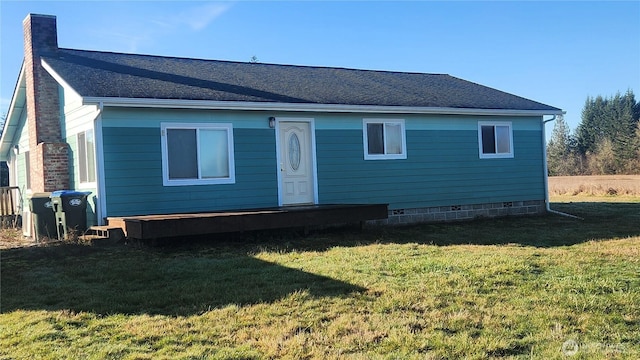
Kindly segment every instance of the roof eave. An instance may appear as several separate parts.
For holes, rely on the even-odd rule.
[[[490,109],[468,108],[436,107],[392,106],[368,105],[319,104],[305,103],[248,102],[232,101],[192,100],[168,99],[130,98],[98,97],[83,97],[83,105],[96,105],[101,104],[106,107],[136,107],[159,108],[198,109],[261,111],[287,111],[310,112],[352,113],[409,114],[433,114],[456,115],[478,115],[489,116],[493,115],[506,116],[531,116],[560,115],[564,113],[561,109],[531,110],[509,109]]]
[[[26,84],[24,67],[24,63],[22,63],[18,79],[11,100],[9,108],[0,139],[0,161],[8,161],[16,131],[19,125],[20,118],[23,112],[26,108]]]

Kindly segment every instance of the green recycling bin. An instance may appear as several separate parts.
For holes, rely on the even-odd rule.
[[[29,208],[32,215],[35,233],[36,242],[39,242],[44,239],[54,239],[58,238],[55,214],[52,210],[52,205],[50,197],[51,193],[34,193],[31,197],[29,203]]]
[[[87,198],[90,192],[82,192],[70,190],[61,190],[52,192],[50,197],[55,219],[56,228],[59,239],[68,239],[74,236],[79,236],[83,235],[87,229],[87,218],[86,214]]]

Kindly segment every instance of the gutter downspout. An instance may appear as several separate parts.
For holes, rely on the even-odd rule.
[[[544,181],[545,197],[545,204],[547,212],[559,215],[577,219],[584,220],[584,218],[554,210],[550,209],[550,202],[548,180],[548,170],[546,135],[546,131],[545,127],[546,123],[551,122],[556,120],[557,115],[553,115],[551,119],[546,120],[542,119],[542,130],[543,160]]]
[[[96,187],[98,202],[96,209],[97,225],[104,225],[106,216],[106,208],[104,182],[104,161],[103,152],[102,129],[102,123],[103,103],[102,101],[97,104],[98,112],[94,120],[94,131],[95,151],[96,177]]]

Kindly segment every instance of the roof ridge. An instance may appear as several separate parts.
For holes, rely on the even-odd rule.
[[[419,75],[442,76],[454,77],[449,74],[443,73],[431,73],[415,71],[397,71],[389,70],[369,69],[355,68],[336,66],[302,65],[293,64],[271,63],[258,62],[254,63],[246,61],[224,60],[174,56],[147,54],[120,52],[113,51],[93,50],[66,48],[59,48],[59,50],[66,51],[64,50],[79,52],[117,55],[167,59],[184,60],[211,62],[247,65],[258,65],[299,68],[336,70],[355,71],[398,74]]]

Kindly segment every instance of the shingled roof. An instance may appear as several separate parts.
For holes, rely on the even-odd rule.
[[[59,49],[56,55],[43,58],[45,63],[82,97],[194,100],[295,104],[320,104],[469,109],[488,109],[560,112],[557,108],[444,74],[432,74],[365,70],[325,67],[284,65],[222,61],[65,49]]]

